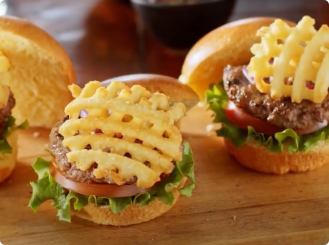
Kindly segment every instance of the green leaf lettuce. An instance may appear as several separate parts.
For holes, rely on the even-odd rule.
[[[288,128],[271,136],[267,136],[261,133],[256,132],[252,126],[248,126],[248,130],[241,129],[230,122],[225,113],[225,108],[228,102],[228,97],[221,82],[217,85],[212,85],[209,90],[206,91],[206,101],[209,105],[209,109],[215,113],[213,121],[217,123],[221,123],[222,127],[216,131],[217,135],[228,139],[237,147],[241,147],[248,139],[253,140],[260,145],[265,147],[272,152],[279,152],[288,151],[289,153],[306,152],[312,149],[319,141],[328,139],[329,135],[329,126],[321,129],[313,133],[304,135],[299,135],[292,129]]]
[[[123,210],[128,206],[132,204],[137,204],[141,206],[147,205],[156,199],[157,199],[168,205],[173,205],[174,197],[171,191],[173,188],[177,188],[183,179],[187,178],[188,182],[186,186],[179,189],[181,194],[190,197],[195,186],[193,153],[188,143],[184,142],[183,144],[184,148],[183,153],[182,160],[176,163],[174,169],[170,175],[152,188],[149,192],[141,193],[133,197],[113,198],[93,196],[94,195],[89,196],[76,193],[72,191],[67,191],[56,182],[54,180],[50,174],[49,169],[51,163],[39,157],[32,166],[38,176],[38,180],[30,183],[32,188],[32,196],[28,205],[36,212],[42,203],[48,200],[52,200],[52,205],[56,208],[59,219],[64,221],[71,222],[71,216],[70,211],[72,207],[75,210],[80,210],[89,203],[93,203],[99,206],[108,206],[115,214]]]
[[[12,148],[9,144],[7,140],[7,138],[10,134],[18,129],[27,129],[28,127],[29,126],[27,121],[25,121],[21,124],[20,125],[16,125],[15,122],[16,121],[14,117],[10,115],[6,119],[5,124],[0,136],[0,154],[8,154],[12,153]]]

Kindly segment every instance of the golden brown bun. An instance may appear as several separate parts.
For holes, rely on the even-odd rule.
[[[229,139],[225,139],[225,144],[227,148],[229,153],[235,157],[238,162],[247,167],[254,170],[261,172],[275,174],[284,174],[290,172],[303,172],[316,169],[329,162],[329,141],[322,141],[317,144],[317,146],[308,152],[301,152],[290,154],[286,151],[282,153],[276,153],[268,151],[265,147],[260,146],[255,142],[251,141],[247,141],[244,145],[238,148],[233,145]]]
[[[125,82],[128,86],[132,86],[138,84],[144,87],[148,90],[153,93],[158,92],[162,93],[170,97],[170,102],[175,103],[184,103],[187,109],[188,110],[197,104],[199,100],[198,96],[189,86],[179,83],[177,79],[167,76],[151,74],[133,74],[135,75],[119,76],[121,77],[112,78],[102,82],[103,85],[106,86],[112,81],[116,81]]]
[[[57,41],[40,28],[25,20],[13,17],[5,16],[0,16],[0,49],[9,60],[11,65],[9,70],[12,76],[12,81],[10,85],[16,100],[16,105],[12,113],[19,123],[27,119],[31,126],[40,127],[51,127],[64,116],[64,108],[72,98],[67,86],[75,81],[75,74],[73,66],[67,54]]]
[[[17,142],[18,136],[16,130],[9,135],[7,139],[9,144],[12,148],[12,153],[10,154],[4,154],[0,153],[0,183],[2,182],[11,175],[12,171],[13,171],[16,164],[18,148]]]
[[[79,211],[71,210],[73,214],[81,218],[89,220],[95,223],[105,225],[122,226],[126,226],[140,223],[148,221],[158,217],[170,210],[174,206],[178,199],[180,194],[178,190],[173,190],[174,199],[174,203],[170,206],[165,204],[157,199],[149,204],[145,206],[140,206],[136,204],[131,205],[122,211],[118,213],[113,213],[109,207],[100,207],[93,204],[89,204]],[[182,186],[185,184],[185,180],[179,185]]]
[[[224,67],[228,65],[234,66],[248,64],[252,55],[250,49],[253,44],[260,41],[260,38],[256,36],[256,32],[260,27],[270,25],[276,18],[262,17],[256,17],[252,18],[243,19],[226,24],[212,31],[199,40],[192,48],[186,56],[182,69],[182,73],[179,79],[181,82],[190,86],[198,93],[200,99],[204,99],[204,91],[208,89],[210,84],[216,84],[222,80]],[[295,25],[294,23],[287,21],[286,22],[291,25]]]
[[[170,210],[173,206],[176,202],[179,196],[179,192],[175,190],[174,195],[175,199],[173,205],[169,206],[158,200],[157,199],[148,205],[146,206],[140,206],[136,204],[128,206],[127,208],[122,211],[118,213],[113,213],[109,207],[99,207],[93,204],[89,204],[79,211],[72,210],[73,214],[81,218],[89,220],[95,223],[105,225],[122,226],[126,226],[140,223],[148,221],[158,217]]]

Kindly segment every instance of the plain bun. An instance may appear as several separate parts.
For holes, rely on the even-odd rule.
[[[89,204],[79,211],[72,210],[73,214],[81,218],[86,219],[95,223],[105,225],[122,226],[126,226],[140,223],[149,221],[160,216],[165,213],[173,207],[179,196],[179,192],[177,191],[174,193],[175,199],[174,203],[171,207],[158,200],[157,199],[146,206],[140,206],[136,204],[131,205],[122,211],[118,213],[113,213],[109,207],[100,207],[93,204]]]
[[[94,204],[89,204],[79,211],[73,210],[72,208],[71,212],[75,215],[79,217],[93,222],[99,224],[105,225],[122,226],[126,226],[140,223],[149,221],[160,216],[170,210],[174,205],[178,199],[180,194],[178,190],[173,190],[174,199],[174,203],[170,206],[165,204],[157,199],[145,206],[140,206],[136,204],[130,205],[122,211],[117,213],[113,213],[109,207],[105,206],[97,206]],[[185,183],[185,180],[181,184]]]
[[[267,17],[257,17],[251,18],[243,19],[226,24],[212,31],[199,40],[190,50],[185,59],[182,69],[182,73],[179,79],[182,83],[187,84],[193,88],[199,95],[202,99],[204,96],[204,91],[208,89],[210,84],[216,84],[222,80],[223,74],[223,69],[228,65],[237,66],[247,64],[252,56],[250,49],[253,44],[260,41],[260,38],[256,36],[257,30],[263,26],[268,26],[274,22],[275,18]],[[291,25],[295,25],[293,22],[285,21]]]
[[[265,173],[278,174],[283,174],[287,173],[292,172],[298,173],[316,169],[329,162],[329,141],[320,141],[314,148],[307,152],[299,152],[290,154],[286,151],[279,153],[271,152],[266,148],[257,144],[255,141],[249,140],[239,148],[233,145],[230,140],[226,139],[224,141],[229,153],[240,163],[248,168],[261,172]]]
[[[26,20],[14,17],[6,16],[0,16],[0,51],[9,59],[10,65],[9,71],[12,76],[12,81],[10,86],[16,100],[16,105],[13,111],[13,115],[19,123],[27,119],[32,127],[43,127],[50,128],[58,121],[64,117],[64,108],[72,99],[71,94],[68,89],[68,85],[75,82],[75,74],[73,66],[67,54],[58,42],[52,37],[40,28]]]
[[[12,149],[12,153],[8,154],[6,154],[0,153],[0,183],[1,183],[9,177],[13,171],[16,164],[18,149],[17,138],[18,140],[18,135],[16,131],[13,131],[7,138],[7,140]]]
[[[152,93],[159,92],[164,94],[168,96],[170,101],[172,104],[177,103],[182,103],[186,106],[187,110],[188,110],[195,106],[199,101],[199,97],[189,86],[182,84],[176,79],[168,76],[152,74],[132,74],[134,75],[129,75],[112,78],[102,82],[102,86],[107,86],[113,81],[118,81],[126,83],[130,87],[137,84],[142,86]]]

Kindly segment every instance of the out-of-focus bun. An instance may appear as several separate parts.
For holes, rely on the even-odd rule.
[[[9,59],[10,67],[9,71],[12,77],[10,86],[16,100],[16,105],[13,110],[13,114],[17,121],[21,122],[27,119],[32,127],[51,127],[64,116],[64,109],[71,99],[71,94],[68,89],[68,85],[75,82],[75,74],[73,66],[67,54],[58,42],[52,37],[44,31],[35,25],[25,20],[19,18],[7,16],[0,16],[0,51]]]
[[[10,153],[1,153],[0,156],[0,183],[2,182],[10,176],[13,171],[16,164],[18,149],[18,142],[17,144],[18,135],[16,131],[13,131],[7,138],[7,140],[12,149],[12,152]]]

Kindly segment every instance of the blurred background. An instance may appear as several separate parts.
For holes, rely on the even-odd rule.
[[[324,0],[201,0],[130,0],[61,0],[1,0],[0,5],[0,14],[13,15],[27,19],[44,29],[58,40],[68,53],[74,63],[77,74],[78,83],[83,84],[90,80],[103,80],[116,76],[134,73],[156,73],[178,77],[185,57],[192,44],[210,30],[228,21],[255,16],[273,16],[298,21],[304,15],[309,15],[316,19],[317,25],[324,24],[329,24],[329,4]]]

